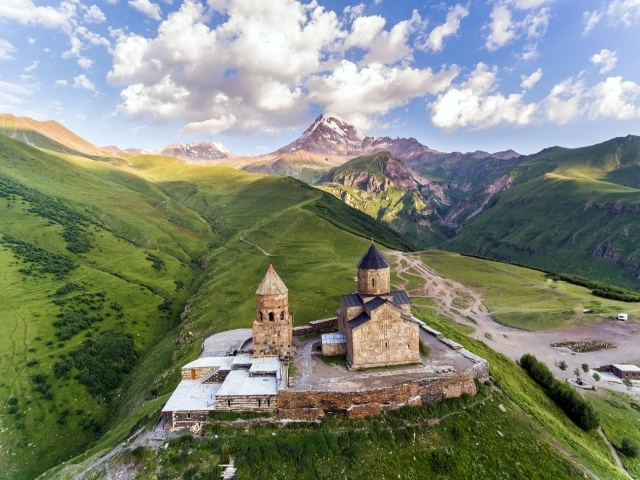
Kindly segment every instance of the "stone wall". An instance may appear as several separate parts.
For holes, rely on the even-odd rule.
[[[275,295],[256,295],[256,318],[253,323],[252,327],[253,347],[253,356],[258,357],[279,356],[284,357],[288,357],[292,355],[292,329],[291,318],[288,309],[288,294],[277,294]]]
[[[208,417],[208,411],[191,411],[189,412],[173,412],[172,427],[173,428],[189,427],[197,423],[206,422]]]
[[[358,292],[365,294],[379,295],[390,292],[390,268],[385,268],[383,269],[358,269],[357,275],[358,281]]]
[[[216,397],[216,410],[221,411],[252,411],[275,412],[277,407],[277,397],[274,395],[261,395],[239,396],[226,396]]]
[[[332,356],[345,355],[347,351],[346,344],[344,343],[338,343],[334,344],[322,344],[322,354],[326,356]]]
[[[450,377],[440,377],[428,378],[387,388],[348,392],[324,391],[302,391],[290,390],[279,392],[277,401],[278,413],[281,418],[298,418],[305,410],[314,411],[319,409],[325,412],[344,412],[352,418],[357,418],[378,413],[383,410],[389,410],[406,405],[415,405],[440,401],[445,399],[458,397],[464,394],[473,395],[477,392],[472,371]]]
[[[310,335],[329,332],[336,330],[338,325],[337,322],[337,316],[332,318],[326,319],[309,322],[309,325],[294,327],[293,330],[293,336],[301,336]]]
[[[213,372],[218,367],[212,366],[207,367],[187,368],[181,369],[181,376],[182,380],[194,380],[203,378],[207,376]]]
[[[402,319],[400,309],[388,303],[370,312],[371,319],[365,323],[353,329],[347,329],[345,335],[347,342],[347,357],[350,368],[355,369],[391,365],[409,364],[420,362],[419,343],[419,324]]]

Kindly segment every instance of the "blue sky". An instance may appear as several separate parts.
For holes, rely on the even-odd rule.
[[[236,154],[257,155],[271,151],[295,139],[322,111],[338,114],[371,135],[413,137],[432,148],[443,151],[502,150],[510,148],[529,154],[553,145],[572,147],[592,144],[617,136],[640,133],[640,0],[503,0],[457,2],[372,0],[367,2],[268,0],[0,0],[0,111],[41,119],[55,119],[95,144],[154,149],[173,142],[219,141]]]

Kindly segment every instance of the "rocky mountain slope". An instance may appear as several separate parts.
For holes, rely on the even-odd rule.
[[[331,193],[349,205],[358,209],[381,221],[388,223],[393,228],[418,245],[425,247],[440,244],[454,233],[443,227],[443,223],[436,207],[449,206],[449,201],[441,185],[435,183],[411,170],[408,165],[392,153],[384,151],[371,155],[360,156],[334,169],[320,179],[319,188]]]

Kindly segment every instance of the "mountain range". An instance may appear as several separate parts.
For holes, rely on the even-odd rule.
[[[322,425],[297,423],[286,428],[265,425],[239,430],[219,430],[216,437],[185,436],[155,450],[125,443],[137,432],[154,430],[160,409],[180,380],[180,367],[200,355],[203,339],[213,333],[250,326],[255,310],[255,286],[271,262],[286,281],[297,325],[330,315],[344,292],[353,290],[353,269],[372,239],[397,253],[398,279],[416,293],[432,286],[418,282],[410,258],[421,258],[442,275],[443,285],[463,272],[468,286],[476,290],[478,278],[493,277],[496,281],[481,288],[488,305],[499,296],[508,308],[526,296],[527,304],[505,313],[495,302],[490,313],[532,327],[525,316],[551,317],[574,323],[574,304],[609,313],[624,306],[590,295],[590,290],[548,279],[540,272],[440,251],[408,255],[399,252],[432,246],[602,278],[638,289],[634,269],[638,239],[640,138],[631,136],[580,149],[549,148],[535,155],[433,152],[407,139],[411,149],[384,150],[343,156],[300,150],[255,158],[206,160],[187,166],[180,160],[139,150],[95,147],[58,124],[9,117],[0,142],[0,319],[6,335],[0,336],[0,446],[0,479],[77,478],[93,465],[99,478],[117,470],[99,458],[137,468],[141,476],[174,478],[219,477],[220,451],[235,452],[240,473],[251,463],[267,479],[283,469],[267,459],[266,438],[278,449],[320,459],[330,477],[371,478],[371,462],[388,466],[391,477],[398,473],[397,453],[406,454],[406,464],[437,475],[461,464],[473,464],[478,478],[493,478],[509,469],[509,476],[544,477],[557,465],[556,478],[582,478],[582,464],[601,478],[623,478],[601,435],[580,431],[514,361],[491,350],[492,336],[473,341],[455,324],[441,317],[428,298],[416,298],[416,314],[451,339],[490,361],[492,377],[501,389],[481,386],[483,398],[439,403],[436,410],[408,407],[364,423],[339,416]],[[257,162],[275,170],[280,165],[315,177],[316,186],[281,175],[257,175],[241,170]],[[634,405],[617,397],[610,407],[629,416],[628,432],[637,432]],[[256,443],[257,460],[251,460],[235,442],[239,438]],[[322,457],[318,445],[341,449],[341,456]],[[450,304],[457,308],[465,301],[463,290]],[[325,429],[345,432],[325,439]],[[449,417],[426,428],[431,417]],[[558,445],[570,451],[566,460]],[[286,478],[300,472],[286,469]],[[469,478],[469,470],[455,478]]]
[[[582,149],[549,148],[526,157],[510,149],[498,152],[438,152],[411,138],[372,137],[335,115],[322,114],[295,141],[269,154],[257,157],[235,156],[220,143],[172,144],[152,152],[141,149],[98,148],[55,122],[41,122],[5,115],[0,118],[0,132],[34,146],[62,153],[70,153],[120,164],[130,157],[150,154],[177,158],[184,162],[212,166],[228,166],[254,173],[291,176],[312,184],[376,219],[389,225],[419,248],[441,248],[569,273],[579,274],[633,288],[640,288],[640,256],[637,215],[640,208],[640,138],[635,136],[623,137]]]

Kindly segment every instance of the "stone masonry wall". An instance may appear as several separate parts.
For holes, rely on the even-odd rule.
[[[189,412],[174,412],[173,417],[173,428],[188,427],[192,426],[196,423],[206,422],[208,417],[208,411],[191,411]]]
[[[439,401],[449,398],[454,398],[466,394],[474,395],[477,391],[475,386],[473,372],[469,371],[452,377],[438,377],[424,379],[387,388],[350,392],[320,391],[300,391],[290,390],[279,392],[277,400],[278,413],[281,418],[289,418],[289,412],[298,419],[302,412],[306,409],[315,412],[318,408],[325,412],[345,412],[353,418],[369,415],[406,405],[414,405]]]
[[[293,329],[293,336],[300,336],[309,335],[334,331],[336,330],[338,325],[336,316],[333,318],[311,322],[307,325],[295,327]]]

